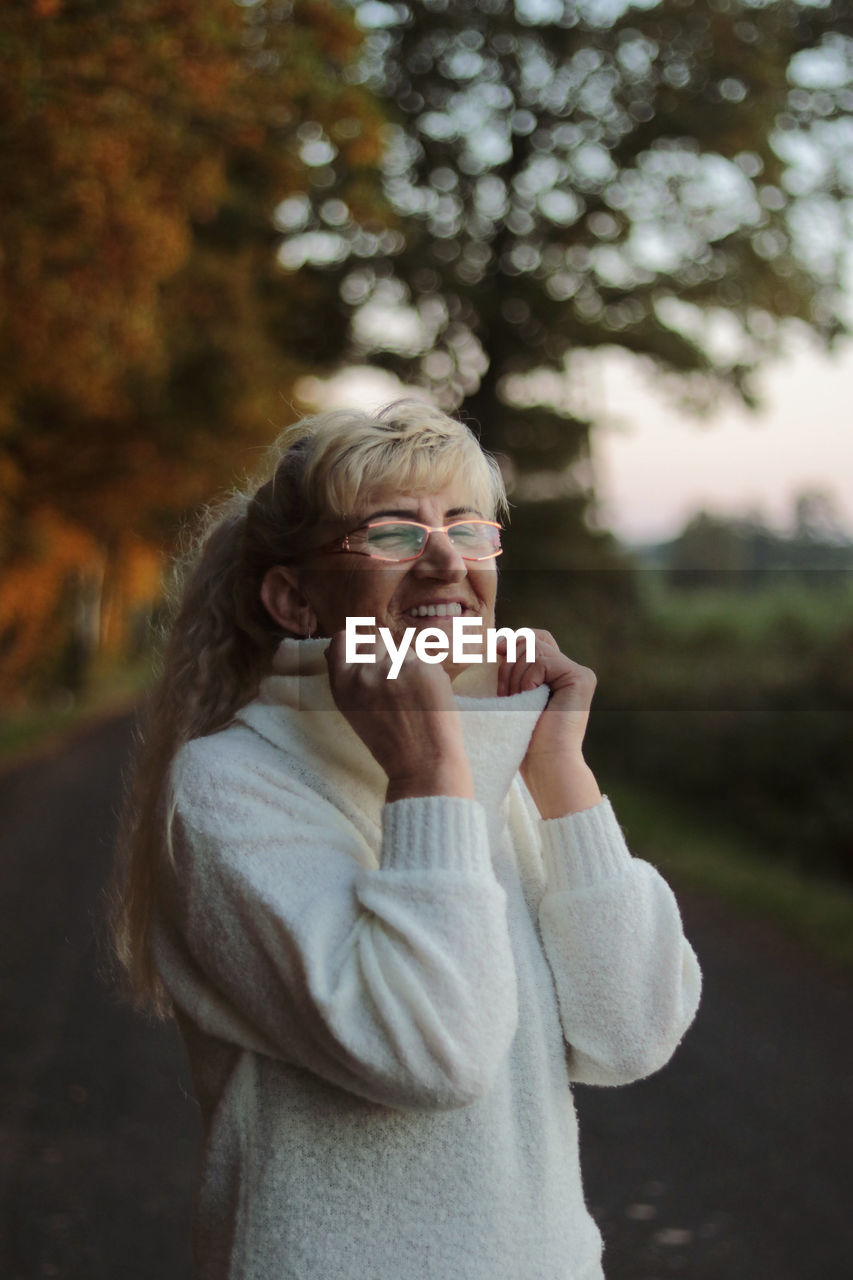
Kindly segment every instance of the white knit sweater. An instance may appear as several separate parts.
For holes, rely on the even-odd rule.
[[[383,803],[386,776],[332,702],[321,641],[284,642],[258,696],[225,731],[189,743],[174,762],[174,871],[164,870],[155,927],[155,961],[177,1008],[206,1134],[193,1229],[198,1280],[601,1280],[601,1237],[584,1204],[570,1080],[614,1086],[642,1077],[665,1065],[696,1012],[701,976],[670,889],[651,866],[630,856],[607,800],[579,814],[542,822],[517,772],[548,689],[498,699],[457,695],[477,801],[438,796]],[[483,668],[460,676],[453,689],[475,686]]]

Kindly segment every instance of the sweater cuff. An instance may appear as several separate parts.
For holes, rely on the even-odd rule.
[[[598,804],[586,810],[541,822],[542,849],[547,881],[547,892],[591,887],[626,870],[631,861],[631,855],[608,798],[604,797]]]
[[[492,874],[488,830],[484,810],[478,802],[460,797],[429,796],[403,799],[385,805],[382,812],[382,870],[408,871],[440,869],[466,874]]]

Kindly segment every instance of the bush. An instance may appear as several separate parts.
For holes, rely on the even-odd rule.
[[[648,595],[629,645],[617,660],[599,664],[599,686],[587,744],[590,762],[604,776],[622,777],[696,808],[726,817],[782,865],[853,879],[853,737],[849,728],[853,704],[853,630],[848,587],[820,600],[812,614],[802,603],[793,614],[790,593],[752,598],[718,593],[688,614],[669,596],[659,597],[659,607],[650,606]]]

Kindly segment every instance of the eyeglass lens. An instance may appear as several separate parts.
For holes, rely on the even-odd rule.
[[[403,559],[419,555],[426,545],[428,530],[422,525],[411,523],[387,523],[363,529],[365,551],[378,557],[392,559]],[[471,521],[451,525],[447,531],[451,542],[464,557],[478,558],[493,555],[500,549],[500,530],[485,522]]]

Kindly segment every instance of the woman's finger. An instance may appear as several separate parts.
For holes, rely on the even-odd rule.
[[[516,651],[525,656],[518,656],[514,662],[507,658],[508,643],[505,637],[499,637],[496,644],[499,659],[498,672],[498,696],[506,696],[533,689],[544,683],[550,683],[552,676],[556,674],[556,667],[563,667],[568,663],[550,632],[534,628],[535,646],[535,657],[531,662],[526,658],[526,646]]]
[[[510,692],[515,693],[525,692],[538,687],[547,682],[547,670],[546,665],[543,661],[529,662],[522,662],[513,665],[509,684]]]

